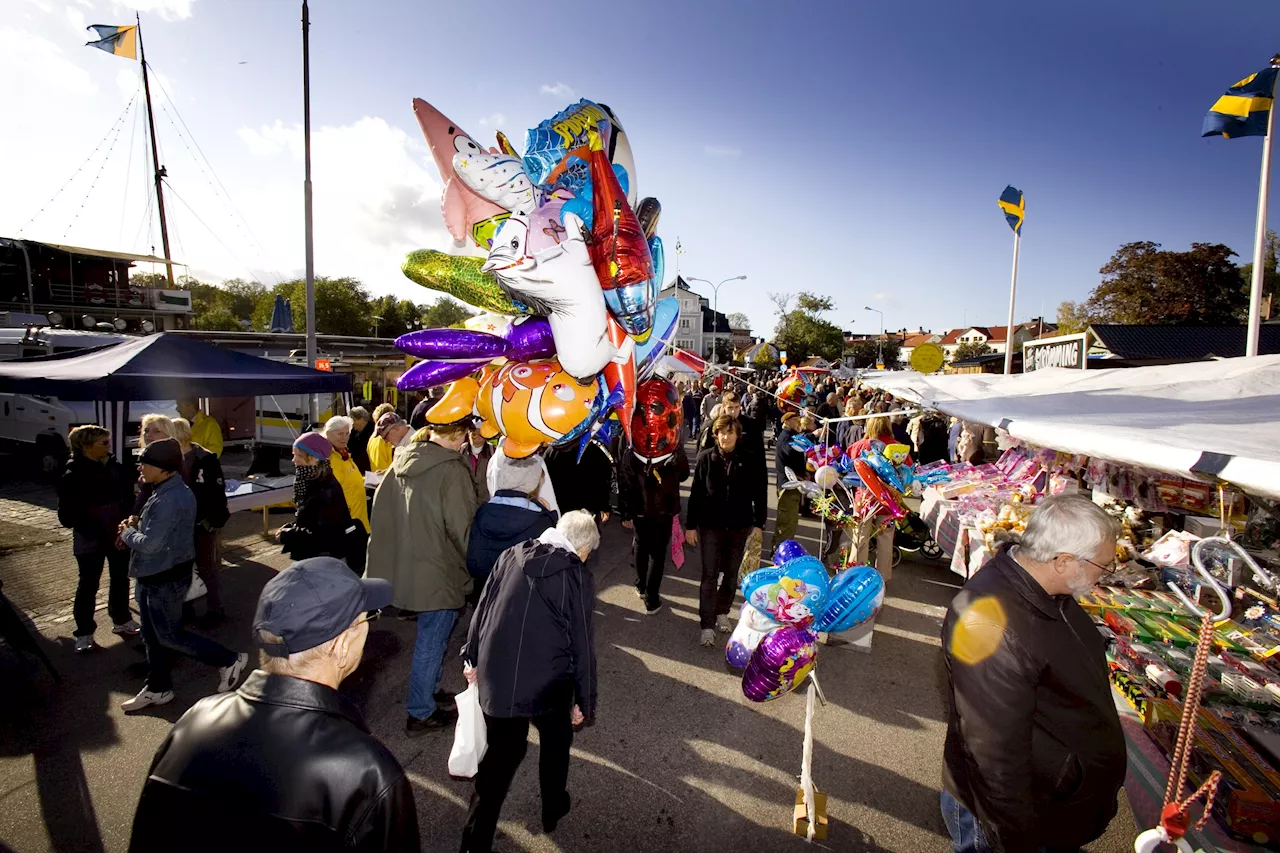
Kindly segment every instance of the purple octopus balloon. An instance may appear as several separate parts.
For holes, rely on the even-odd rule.
[[[427,360],[448,361],[486,361],[502,357],[515,361],[525,361],[553,357],[556,352],[548,321],[541,317],[530,317],[510,323],[501,335],[465,329],[437,328],[414,331],[398,337],[395,342],[396,347],[407,354]]]
[[[752,655],[743,674],[742,687],[744,695],[751,701],[764,702],[777,698],[796,688],[808,675],[816,663],[817,634],[809,629],[787,624],[772,631],[763,638]]]
[[[423,361],[412,366],[397,380],[396,385],[399,390],[411,390],[434,387],[446,384],[462,378],[479,369],[487,362],[483,361]]]
[[[510,350],[506,355],[511,361],[527,361],[554,357],[556,353],[554,340],[548,320],[543,317],[526,317],[515,320],[503,336],[509,344]]]

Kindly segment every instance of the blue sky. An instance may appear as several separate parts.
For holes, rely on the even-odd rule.
[[[438,212],[439,179],[409,108],[421,96],[485,142],[500,128],[520,147],[525,130],[581,96],[610,104],[625,125],[635,153],[640,193],[660,198],[669,277],[679,237],[681,273],[714,280],[747,274],[721,289],[720,310],[746,312],[760,335],[775,325],[768,293],[818,290],[836,301],[831,321],[858,331],[877,331],[880,319],[862,306],[882,308],[888,328],[1003,324],[1013,238],[994,202],[1007,182],[1024,189],[1027,199],[1017,315],[1022,320],[1086,296],[1111,253],[1123,242],[1149,239],[1177,249],[1196,241],[1225,242],[1248,260],[1251,251],[1261,139],[1200,139],[1202,115],[1228,85],[1263,66],[1279,46],[1280,3],[1140,0],[1062,4],[971,2],[834,3],[494,3],[478,4],[313,2],[312,73],[318,273],[361,277],[374,290],[422,300],[431,295],[399,276],[399,260],[410,248],[449,246]],[[173,98],[156,116],[171,184],[208,227],[176,200],[177,256],[204,278],[257,275],[269,284],[302,268],[299,9],[294,3],[237,0],[146,0],[140,3],[150,61]],[[0,212],[0,234],[12,235],[54,194],[120,114],[135,86],[136,65],[82,46],[86,23],[127,23],[135,6],[108,0],[23,0],[0,28],[0,74],[13,81],[29,127],[0,137],[0,162],[18,165]],[[130,118],[82,211],[75,212],[97,167],[92,165],[24,231],[24,236],[99,247],[147,249],[139,139],[129,146]],[[177,114],[186,122],[245,221],[241,222],[171,126]]]

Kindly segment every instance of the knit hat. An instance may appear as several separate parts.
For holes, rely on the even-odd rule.
[[[150,443],[145,447],[140,457],[140,462],[167,471],[177,471],[182,465],[182,452],[179,444],[175,439],[168,438]]]
[[[385,439],[390,429],[398,424],[403,423],[403,419],[397,414],[393,412],[388,412],[381,416],[376,425],[376,434],[380,437]]]
[[[332,452],[332,445],[323,435],[317,432],[308,432],[296,439],[293,446],[320,460],[328,460]]]

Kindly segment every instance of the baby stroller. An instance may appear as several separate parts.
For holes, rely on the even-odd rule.
[[[934,539],[928,526],[916,512],[908,511],[906,515],[895,523],[896,529],[894,543],[896,547],[904,551],[917,552],[930,559],[940,560],[945,557],[943,550]]]

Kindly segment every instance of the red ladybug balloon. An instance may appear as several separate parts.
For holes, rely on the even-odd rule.
[[[675,452],[679,445],[683,422],[681,401],[678,391],[670,382],[663,379],[654,378],[639,384],[636,395],[636,403],[631,422],[632,448],[635,454],[645,460],[654,460]]]

